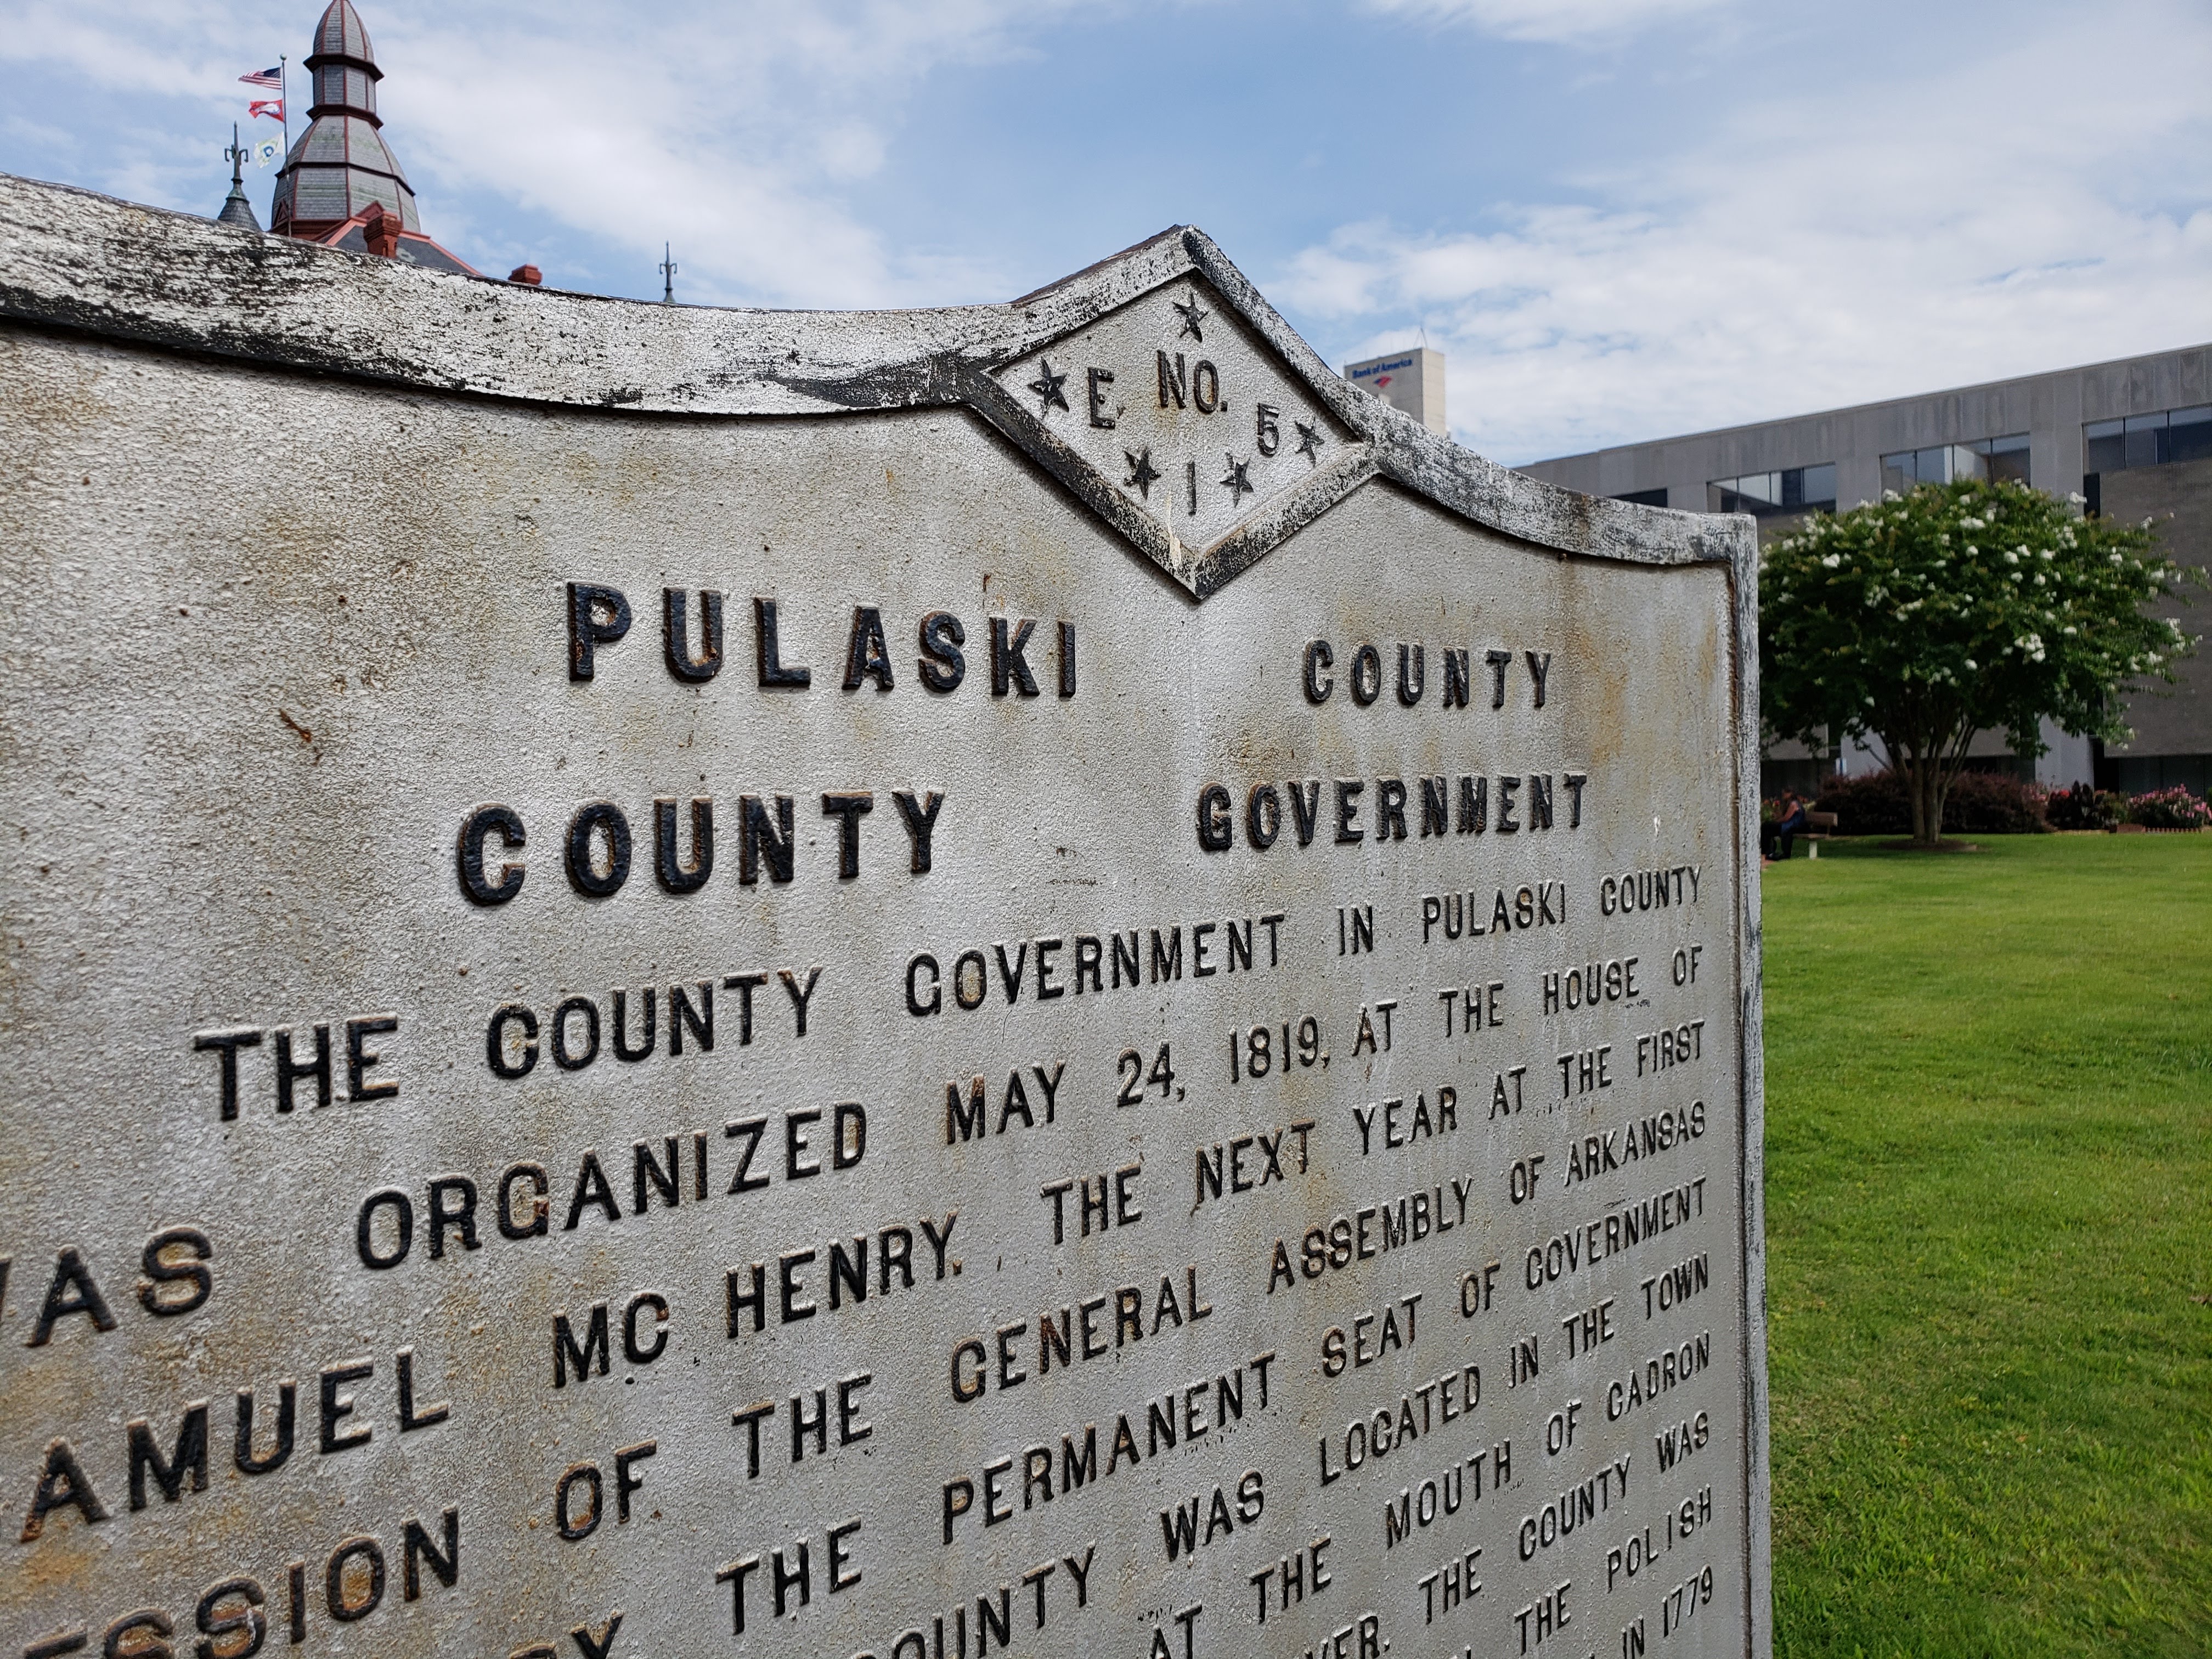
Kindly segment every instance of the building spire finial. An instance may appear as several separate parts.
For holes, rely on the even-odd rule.
[[[230,192],[217,216],[217,222],[258,232],[261,228],[242,187],[242,161],[247,153],[240,143],[237,126],[234,122],[232,143],[222,153],[232,161],[233,172]]]

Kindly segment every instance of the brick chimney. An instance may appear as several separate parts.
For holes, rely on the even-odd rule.
[[[397,257],[403,222],[399,216],[387,212],[380,204],[372,203],[362,216],[364,236],[367,252],[382,257]]]
[[[533,286],[540,285],[542,282],[542,272],[535,264],[525,264],[515,268],[511,271],[508,281],[514,283]]]

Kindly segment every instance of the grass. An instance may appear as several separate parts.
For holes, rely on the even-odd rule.
[[[1777,1653],[1790,1656],[2206,1655],[2212,1641],[2212,836],[1984,837],[1974,855],[1914,856],[1844,842],[1765,872],[1768,1236]]]

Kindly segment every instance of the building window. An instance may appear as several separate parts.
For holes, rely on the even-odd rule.
[[[1991,482],[2014,481],[2025,484],[2031,483],[2027,434],[2021,433],[1964,444],[1948,445],[1882,455],[1882,489],[1901,494],[1921,483],[1947,483],[1968,477]]]
[[[1834,511],[1836,504],[1836,468],[1831,463],[1709,482],[1709,511],[1727,514],[1748,514],[1759,518]]]
[[[2094,474],[2212,457],[2212,405],[2202,405],[2154,414],[2087,423],[2084,428],[2086,474]]]
[[[1665,487],[1655,489],[1627,492],[1618,495],[1613,498],[1631,504],[1662,507],[1668,506],[1668,491]]]

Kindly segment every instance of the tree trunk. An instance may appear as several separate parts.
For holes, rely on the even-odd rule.
[[[1893,768],[1903,777],[1910,810],[1911,847],[1924,850],[1934,850],[1942,841],[1943,814],[1949,786],[1962,762],[1974,728],[1961,714],[1949,729],[1925,730],[1918,720],[1901,720],[1898,725],[1905,729],[1876,730]],[[1937,719],[1945,718],[1945,711],[1938,711]]]
[[[1915,842],[1918,846],[1932,848],[1940,842],[1945,794],[1943,769],[1940,760],[1929,758],[1923,761],[1923,776],[1917,786],[1923,799],[1916,811]]]
[[[1927,830],[1928,785],[1932,770],[1929,758],[1923,752],[1903,750],[1893,744],[1889,750],[1904,775],[1911,814],[1911,842],[1916,846],[1931,845],[1934,838]]]

